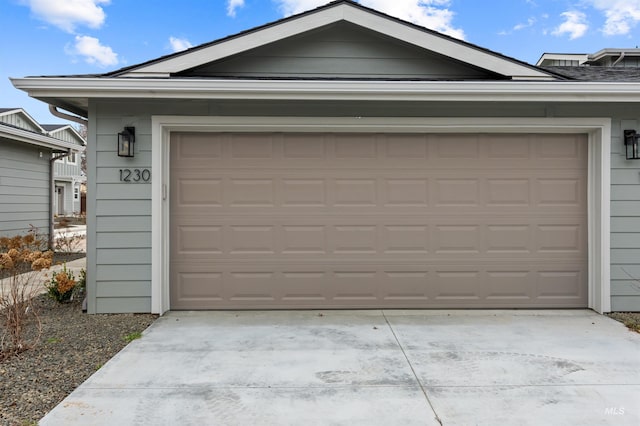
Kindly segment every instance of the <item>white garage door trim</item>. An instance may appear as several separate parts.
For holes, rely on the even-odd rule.
[[[169,144],[171,132],[199,131],[204,132],[288,132],[431,133],[575,133],[588,134],[589,144],[588,177],[588,242],[589,246],[588,285],[589,292],[588,307],[600,313],[610,311],[610,172],[611,120],[607,118],[401,118],[387,117],[365,118],[309,117],[226,117],[152,116],[152,167],[155,177],[152,183],[152,312],[161,314],[169,310],[169,266],[170,262],[169,219]]]

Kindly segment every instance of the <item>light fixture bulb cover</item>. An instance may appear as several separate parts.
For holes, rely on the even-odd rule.
[[[125,127],[123,132],[118,133],[117,150],[118,156],[123,157],[134,157],[135,131],[135,127]]]
[[[640,160],[640,149],[639,142],[640,136],[633,128],[628,130],[624,130],[624,142],[626,154],[626,159],[631,160]]]

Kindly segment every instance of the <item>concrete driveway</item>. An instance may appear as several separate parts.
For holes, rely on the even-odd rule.
[[[134,341],[69,396],[41,421],[41,425],[439,425],[640,425],[640,335],[629,331],[621,324],[587,310],[542,310],[538,311],[376,311],[172,312],[157,320],[138,341]]]

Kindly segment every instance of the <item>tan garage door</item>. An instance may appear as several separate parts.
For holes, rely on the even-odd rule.
[[[171,309],[262,308],[343,308],[584,307],[587,303],[587,140],[585,135],[286,134],[178,133],[171,137]]]

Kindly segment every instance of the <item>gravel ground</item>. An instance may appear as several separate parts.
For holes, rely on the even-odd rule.
[[[124,347],[127,343],[125,336],[144,331],[158,316],[149,314],[130,314],[90,315],[82,313],[80,300],[59,304],[42,294],[34,300],[42,322],[41,343],[35,348],[0,362],[0,425],[19,426],[33,425],[72,391]]]
[[[613,313],[607,314],[609,317],[624,324],[630,329],[639,333],[640,333],[640,312],[617,312]]]

